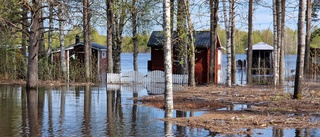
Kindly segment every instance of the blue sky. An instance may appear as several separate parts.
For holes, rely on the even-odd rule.
[[[271,8],[272,4],[272,1],[267,0],[266,4],[262,5],[255,5],[254,7],[253,22],[253,28],[254,30],[258,30],[273,29],[273,12]],[[208,10],[208,5],[206,5],[199,8],[191,8],[192,12],[191,14],[195,29],[198,30],[209,29],[210,27],[210,13]],[[290,28],[295,30],[297,29],[298,11],[298,5],[297,7],[298,1],[297,1],[292,0],[290,3],[290,0],[286,0],[288,1],[286,7],[286,26]],[[247,31],[247,11],[248,13],[247,3],[241,7],[240,5],[236,10],[236,15],[237,13],[235,24],[236,22],[236,28],[242,30]],[[220,2],[219,13],[219,25],[224,28],[222,2]],[[154,30],[162,30],[162,27],[160,25],[154,27]],[[197,0],[203,2],[205,0]]]
[[[271,6],[272,5],[272,1],[267,0],[266,4],[262,5],[256,5],[254,6],[253,23],[253,30],[258,30],[273,29],[273,18]],[[192,21],[196,30],[200,30],[209,29],[210,27],[210,13],[208,10],[208,5],[202,4],[201,8],[197,7],[195,7],[191,8],[192,14],[191,12],[192,20]],[[297,29],[298,11],[298,1],[290,0],[286,0],[288,1],[286,7],[286,26],[290,28],[295,30]],[[236,9],[236,28],[242,30],[247,31],[247,18],[246,16],[248,11],[247,4],[248,3],[244,3],[244,5],[240,6]],[[219,17],[219,25],[224,28],[223,16],[222,2],[220,2]],[[156,25],[152,27],[151,28],[150,33],[153,31],[158,30],[162,30],[162,26],[160,25]],[[101,34],[105,35],[106,31],[106,30],[103,26],[102,28],[98,28],[100,33]],[[200,2],[191,1],[195,4],[201,5],[201,1],[202,2],[206,1],[204,0],[196,0]],[[162,15],[162,11],[160,11],[158,15]],[[157,9],[162,10],[161,6]]]

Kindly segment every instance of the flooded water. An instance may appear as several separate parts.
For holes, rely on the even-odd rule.
[[[87,86],[74,86],[50,87],[40,87],[36,90],[27,92],[24,87],[12,85],[0,85],[0,136],[70,136],[93,136],[97,137],[104,136],[194,136],[230,136],[228,135],[223,135],[203,129],[192,129],[187,127],[183,127],[164,122],[158,119],[164,118],[164,111],[156,108],[139,105],[134,105],[133,97],[148,96],[147,89],[137,90],[131,90],[124,88],[120,88],[120,90],[110,90],[110,85],[102,85],[93,87]],[[250,129],[254,134],[249,136],[275,136],[279,137],[310,136],[320,136],[320,131],[316,129],[277,129],[272,127],[268,127],[264,129]],[[132,54],[122,54],[122,72],[132,71]],[[139,71],[147,73],[146,61],[150,59],[150,54],[139,54]],[[202,115],[207,112],[184,112],[174,111],[174,117],[186,117]],[[241,110],[249,106],[243,105],[238,105],[234,108]],[[238,135],[230,135],[233,136],[240,136]]]

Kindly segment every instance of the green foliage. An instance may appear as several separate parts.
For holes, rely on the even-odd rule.
[[[314,48],[320,48],[320,29],[316,29],[313,33],[312,31],[311,37],[311,41],[310,46]]]
[[[53,66],[49,61],[49,58],[43,57],[45,58],[39,58],[39,63],[38,61],[39,66],[42,66],[40,67],[39,68],[38,72],[39,76],[39,79],[44,80],[53,80],[52,73],[52,69],[50,69],[54,67]]]
[[[138,52],[150,52],[150,48],[148,47],[147,46],[148,41],[150,36],[148,35],[138,35]],[[126,37],[123,37],[122,50],[122,52],[133,52],[134,47],[133,46],[132,38],[128,36],[124,36]]]
[[[20,68],[23,67],[24,61],[24,56],[21,55],[20,49],[14,48],[7,46],[1,46],[0,49],[0,59],[1,57],[0,64],[2,64],[0,67],[0,77],[6,79],[19,79],[17,78],[26,76],[25,72],[20,70],[24,70]]]

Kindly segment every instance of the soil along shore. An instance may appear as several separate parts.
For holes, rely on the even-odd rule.
[[[320,84],[316,83],[308,83],[303,93],[303,98],[300,100],[292,100],[292,92],[286,92],[282,90],[275,90],[270,86],[238,86],[230,88],[223,86],[209,86],[192,88],[188,87],[181,88],[182,90],[174,92],[174,109],[181,111],[206,111],[207,113],[201,116],[191,117],[183,117],[168,119],[163,119],[166,121],[171,121],[175,124],[182,126],[187,126],[197,128],[204,128],[216,133],[225,134],[252,134],[250,129],[258,129],[270,127],[273,127],[281,129],[288,128],[297,128],[301,129],[306,128],[320,128]],[[137,98],[133,98],[139,101],[143,105],[151,106],[163,109],[164,103],[163,95],[156,95]],[[239,108],[239,106],[244,106],[243,108]]]

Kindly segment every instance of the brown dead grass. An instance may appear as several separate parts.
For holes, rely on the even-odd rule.
[[[245,129],[265,128],[271,126],[279,128],[320,128],[320,84],[316,83],[309,83],[303,92],[303,98],[300,100],[296,100],[292,99],[292,94],[275,88],[271,86],[236,86],[231,88],[219,85],[205,86],[192,88],[190,87],[186,87],[179,91],[174,91],[174,109],[185,111],[205,110],[209,113],[204,115],[195,117],[188,117],[164,119],[166,121],[170,121],[181,126],[187,126],[199,128],[204,128],[218,133],[227,134],[250,134],[250,130]],[[135,99],[139,100],[144,105],[151,106],[164,109],[164,99],[162,95],[156,96],[149,96]],[[217,110],[220,108],[229,108],[236,104],[244,104],[252,106],[244,110]],[[312,120],[316,118],[319,120]]]

